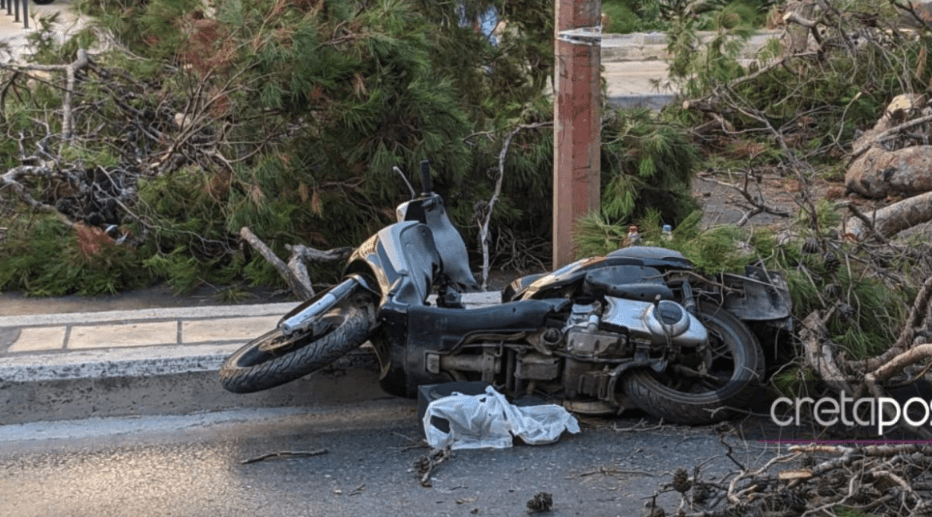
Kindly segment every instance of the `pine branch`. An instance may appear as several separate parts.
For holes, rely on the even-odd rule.
[[[504,174],[505,161],[509,148],[514,137],[522,130],[552,126],[552,121],[521,125],[512,130],[506,137],[499,155],[498,166],[495,187],[493,194],[489,202],[485,205],[483,213],[484,218],[480,223],[479,239],[483,255],[482,276],[481,286],[484,291],[488,286],[489,266],[490,261],[489,256],[489,227],[494,207],[498,200],[501,192]]]

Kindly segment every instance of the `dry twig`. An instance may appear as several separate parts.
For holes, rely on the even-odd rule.
[[[498,201],[501,192],[504,175],[505,160],[512,141],[517,134],[523,130],[552,126],[552,121],[521,125],[512,130],[505,138],[499,156],[495,179],[495,186],[493,194],[489,202],[482,204],[477,211],[477,218],[480,223],[479,237],[483,258],[481,286],[483,290],[487,289],[490,263],[489,250],[489,226],[495,205]]]
[[[423,487],[431,487],[430,477],[434,469],[452,456],[452,451],[447,447],[442,449],[433,449],[426,455],[418,457],[415,461],[414,466],[420,478],[420,482]]]
[[[317,449],[319,450],[305,451],[283,451],[265,454],[257,457],[243,460],[239,464],[250,464],[270,459],[288,457],[311,457],[321,455],[330,452],[326,449]]]

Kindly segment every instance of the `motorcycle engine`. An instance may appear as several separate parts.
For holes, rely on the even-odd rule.
[[[602,306],[598,301],[587,305],[575,304],[564,331],[566,339],[566,351],[575,357],[582,359],[595,359],[599,357],[616,357],[628,355],[632,352],[628,346],[628,341],[625,335],[621,333],[600,330]]]
[[[568,396],[573,397],[579,394],[592,396],[604,400],[611,400],[613,396],[608,371],[602,361],[608,359],[642,358],[661,359],[677,353],[678,347],[699,345],[707,339],[707,332],[704,326],[678,303],[666,300],[653,303],[613,297],[605,297],[605,307],[597,301],[589,304],[575,304],[564,328],[567,356],[562,374],[562,384]]]

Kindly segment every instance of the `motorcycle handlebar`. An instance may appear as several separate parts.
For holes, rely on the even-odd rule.
[[[432,183],[430,173],[430,164],[429,160],[423,160],[421,163],[421,171],[423,192],[425,195],[431,193],[432,189]]]

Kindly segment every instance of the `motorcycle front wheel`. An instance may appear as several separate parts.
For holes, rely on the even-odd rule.
[[[708,330],[709,342],[707,346],[683,348],[681,356],[661,373],[648,369],[633,370],[622,379],[625,392],[635,405],[650,414],[668,422],[695,425],[716,423],[734,416],[736,408],[746,408],[755,396],[764,376],[765,364],[763,352],[755,336],[746,325],[734,316],[715,304],[704,302],[698,305],[698,317]]]
[[[362,306],[349,305],[329,312],[322,317],[322,324],[314,327],[325,329],[317,336],[312,330],[296,333],[292,336],[285,336],[280,328],[273,330],[246,344],[225,360],[220,371],[220,378],[224,389],[236,393],[249,393],[269,389],[297,379],[325,367],[364,343],[368,337],[371,318],[374,309],[369,303]]]

